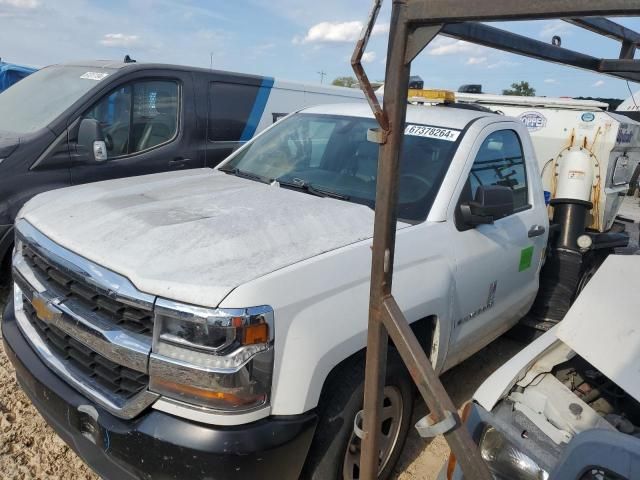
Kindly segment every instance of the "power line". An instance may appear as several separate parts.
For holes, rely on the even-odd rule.
[[[636,102],[635,97],[632,91],[628,80],[627,79],[626,83],[629,91],[631,95],[631,98],[637,110],[638,106]]]

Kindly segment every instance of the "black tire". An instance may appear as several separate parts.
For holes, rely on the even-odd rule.
[[[343,472],[348,445],[352,444],[353,425],[356,414],[362,409],[364,390],[364,357],[355,360],[333,371],[325,384],[318,406],[319,421],[301,478],[308,480],[344,480]],[[384,468],[378,478],[383,480],[389,477],[402,451],[412,419],[414,392],[412,381],[397,355],[390,352],[386,384],[394,393],[394,398],[401,398],[402,405],[399,428],[396,435],[393,449],[387,459]]]

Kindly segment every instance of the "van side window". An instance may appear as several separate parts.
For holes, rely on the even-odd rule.
[[[259,91],[263,86],[218,82],[211,82],[209,88],[209,104],[208,135],[209,141],[245,141],[250,139],[254,134],[262,112],[252,115],[254,106]]]
[[[99,121],[106,139],[108,154],[110,158],[128,155],[147,150],[172,140],[176,135],[178,127],[179,99],[179,88],[177,82],[153,80],[137,82],[121,87],[104,97],[87,112],[83,117],[95,119]]]
[[[479,150],[471,170],[468,183],[465,187],[467,200],[475,199],[477,189],[479,185],[488,186],[494,185],[510,187],[514,194],[514,207],[516,211],[526,208],[528,204],[528,190],[525,160],[520,140],[516,132],[512,130],[502,130],[491,133],[485,140]]]

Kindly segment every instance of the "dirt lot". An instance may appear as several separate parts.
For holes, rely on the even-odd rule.
[[[71,480],[98,479],[69,448],[68,448],[46,424],[17,385],[11,366],[0,345],[0,480],[37,480],[42,479]],[[496,369],[521,349],[523,345],[507,338],[501,338],[443,376],[443,381],[456,406],[460,407],[466,402],[481,383]],[[430,442],[424,442],[413,429],[398,465],[395,480],[434,480],[440,468],[448,457],[449,449],[443,438],[439,437]],[[640,219],[640,207],[637,199],[627,198],[621,213],[636,220]],[[638,253],[638,223],[628,225],[633,245],[623,253]],[[414,422],[426,414],[425,406],[417,400]],[[6,287],[0,286],[0,307],[6,295]]]

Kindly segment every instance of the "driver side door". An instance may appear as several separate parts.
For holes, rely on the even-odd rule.
[[[546,209],[537,178],[539,175],[535,157],[529,142],[523,141],[519,132],[498,123],[486,128],[475,145],[466,180],[455,207],[455,228],[452,234],[450,247],[456,258],[454,313],[453,320],[451,362],[456,363],[477,351],[506,331],[527,312],[537,292],[539,268],[546,243],[548,224]],[[487,224],[472,226],[465,225],[460,206],[474,199],[480,186],[496,186],[507,187],[513,192],[514,208],[511,214]]]
[[[198,153],[190,151],[190,138],[195,129],[195,119],[191,117],[192,109],[187,107],[192,100],[190,76],[176,71],[176,76],[158,76],[136,79],[120,85],[106,94],[86,110],[69,128],[69,143],[72,160],[71,177],[73,185],[111,179],[198,167],[202,166]],[[89,146],[78,145],[78,132],[80,123],[83,118],[95,119],[99,124],[106,144],[107,160],[97,161],[86,157]]]

